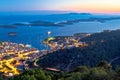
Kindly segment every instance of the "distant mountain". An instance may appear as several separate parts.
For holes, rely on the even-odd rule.
[[[0,15],[44,15],[57,14],[63,14],[70,13],[70,11],[57,11],[43,10],[38,10],[34,11],[22,11],[8,12],[0,12]]]
[[[69,15],[93,15],[90,13],[69,13]]]
[[[14,28],[18,26],[42,26],[46,27],[50,26],[50,27],[52,26],[57,27],[61,27],[69,25],[71,25],[81,22],[95,22],[104,23],[108,21],[115,20],[120,20],[120,16],[114,16],[104,17],[102,14],[101,17],[99,17],[93,14],[87,13],[78,13],[68,12],[64,12],[50,11],[52,12],[48,11],[42,11],[44,12],[40,11],[32,12],[28,11],[30,12],[25,12],[21,13],[21,12],[17,14],[18,13],[13,13],[12,15],[9,13],[10,16],[0,16],[0,18],[1,22],[0,23],[4,22],[5,22],[8,20],[8,24],[6,26],[6,22],[5,24],[0,24],[0,27],[5,28]],[[45,14],[47,13],[54,13],[52,14]],[[23,15],[18,15],[19,14],[21,14]],[[30,14],[28,15],[27,15],[25,14]],[[33,15],[29,15],[31,14]],[[41,14],[42,13],[44,14]]]
[[[69,17],[67,16],[72,17],[77,17],[81,18],[82,17],[86,17],[84,16],[89,17],[93,15],[90,13],[84,13],[72,12],[67,12],[65,13],[60,14],[62,13],[55,14],[51,14],[51,15],[60,16]]]

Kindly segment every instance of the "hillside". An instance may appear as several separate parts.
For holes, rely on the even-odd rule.
[[[99,63],[98,64],[98,65],[94,67],[90,68],[92,67],[82,66],[80,66],[73,70],[73,71],[65,73],[59,73],[48,71],[47,71],[40,69],[34,69],[27,71],[24,72],[17,76],[10,78],[7,79],[6,77],[6,79],[3,77],[0,78],[0,80],[120,80],[120,68],[116,68],[116,70],[112,70],[110,65],[107,62],[103,61]]]
[[[60,50],[48,55],[40,59],[39,60],[38,62],[41,67],[52,67],[65,71],[69,71],[77,67],[78,66],[84,65],[89,66],[94,66],[101,61],[104,60],[108,61],[109,63],[113,65],[113,67],[114,67],[120,64],[120,58],[119,60],[120,54],[120,30],[115,30],[117,31],[105,31],[100,33],[96,33],[88,37],[82,39],[81,41],[85,42],[90,46],[83,48],[75,48]]]

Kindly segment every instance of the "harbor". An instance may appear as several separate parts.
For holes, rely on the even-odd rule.
[[[67,48],[68,49],[72,48],[73,47],[84,47],[89,46],[84,42],[80,42],[80,39],[91,35],[87,33],[83,33],[71,36],[64,36],[54,37],[50,37],[51,32],[48,32],[48,38],[44,40],[44,44],[46,45],[46,49],[41,50],[31,47],[32,46],[28,44],[24,45],[26,44],[21,44],[9,42],[0,42],[0,72],[1,72],[6,76],[12,76],[19,75],[22,71],[27,70],[31,69],[30,68],[29,66],[29,62],[34,62],[34,67],[39,67],[39,65],[37,65],[37,59],[43,56],[58,50]],[[49,50],[48,48],[49,46]]]

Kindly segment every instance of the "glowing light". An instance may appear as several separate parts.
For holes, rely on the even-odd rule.
[[[52,34],[51,33],[51,31],[48,31],[48,35]]]

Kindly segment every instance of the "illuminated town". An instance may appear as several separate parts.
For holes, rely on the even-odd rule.
[[[19,73],[25,70],[29,70],[29,68],[28,63],[25,62],[29,61],[34,62],[34,66],[37,67],[38,67],[37,62],[38,58],[49,53],[51,53],[58,50],[68,48],[68,49],[74,47],[83,47],[88,46],[85,42],[81,42],[80,39],[87,36],[90,36],[90,34],[78,34],[71,36],[72,37],[66,36],[67,37],[61,36],[57,37],[53,38],[55,37],[50,37],[44,41],[45,45],[48,45],[46,46],[51,48],[49,49],[41,50],[35,49],[37,48],[32,48],[31,45],[26,44],[28,45],[14,43],[10,42],[0,42],[0,72],[1,72],[6,76],[13,76],[21,74]],[[79,37],[79,38],[77,37],[78,35]]]
[[[50,45],[51,50],[54,51],[61,49],[69,48],[67,49],[74,47],[83,47],[88,46],[85,42],[81,42],[80,40],[85,37],[88,36],[92,35],[91,34],[85,33],[77,33],[79,34],[75,34],[71,36],[62,36],[54,37],[50,37],[43,42],[48,45],[49,47]]]
[[[0,72],[3,72],[5,76],[12,76],[17,75],[21,72],[19,71],[23,71],[24,69],[26,59],[27,60],[33,59],[35,56],[35,55],[39,53],[39,50],[32,48],[30,48],[30,45],[26,45],[13,43],[9,42],[0,42]]]

